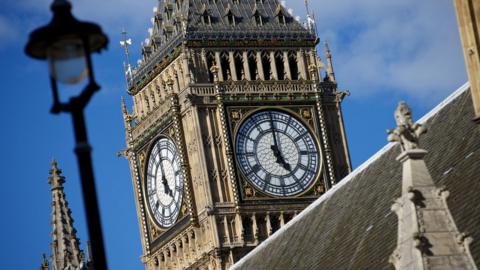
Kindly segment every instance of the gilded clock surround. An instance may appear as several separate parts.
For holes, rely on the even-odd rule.
[[[302,123],[311,134],[318,134],[318,119],[314,118],[315,105],[294,106],[290,105],[278,106],[267,105],[262,107],[254,106],[228,106],[229,118],[229,129],[232,130],[232,142],[236,143],[239,129],[243,122],[251,116],[259,112],[270,110],[284,112],[294,117]],[[288,196],[278,196],[265,193],[252,186],[252,184],[247,180],[245,175],[241,171],[240,166],[237,159],[236,168],[239,172],[239,184],[243,201],[244,200],[257,200],[294,199],[311,196],[312,197],[316,197],[324,193],[325,188],[325,184],[323,181],[323,159],[321,145],[317,137],[313,136],[314,141],[319,153],[319,163],[318,170],[315,174],[315,179],[311,181],[311,182],[305,190],[297,194]]]
[[[175,107],[178,106],[178,102],[174,95],[171,98],[171,108],[163,120],[158,122],[149,133],[148,137],[139,142],[132,150],[137,153],[128,153],[139,157],[135,159],[137,164],[134,170],[138,179],[137,183],[141,197],[138,202],[142,209],[143,229],[145,238],[149,239],[148,250],[155,249],[164,242],[173,236],[170,234],[165,234],[165,232],[185,228],[194,224],[195,220],[193,217],[195,210],[189,197],[191,182],[188,177],[189,175],[185,173],[185,156],[180,152],[186,146],[178,146],[184,142],[178,139],[182,137],[179,135],[182,131],[174,119],[179,112]],[[181,204],[181,209],[176,224],[168,228],[163,228],[155,222],[146,203],[148,200],[146,196],[146,173],[148,156],[157,140],[163,137],[171,138],[175,144],[180,155],[182,171],[184,180],[184,195]]]
[[[156,145],[162,139],[166,139],[175,145],[176,149],[174,149],[178,152],[178,148],[173,141],[173,139],[166,135],[162,134],[156,137],[149,146],[147,152],[149,158],[145,160],[149,160]],[[144,162],[143,166],[144,168],[144,190],[143,194],[145,203],[149,201],[148,194],[148,166],[148,162]],[[164,231],[168,230],[171,226],[162,227],[158,222],[154,216],[151,206],[147,203],[148,216],[156,228],[157,230]],[[175,224],[177,220],[181,219],[185,216],[186,208],[183,202],[183,194],[180,194],[181,198],[180,197],[179,208],[180,206],[179,212],[175,219]],[[183,174],[181,177],[181,181],[186,182]],[[152,236],[155,238],[158,233],[155,235],[154,231],[152,231]],[[183,187],[184,183],[182,183],[182,188],[181,192],[183,193]],[[176,155],[179,153],[174,153]]]

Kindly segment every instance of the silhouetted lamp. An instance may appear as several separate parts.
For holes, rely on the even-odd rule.
[[[100,52],[107,47],[108,39],[99,26],[92,23],[82,22],[73,17],[71,10],[71,4],[66,0],[54,0],[51,6],[53,17],[50,23],[31,32],[28,42],[25,49],[26,54],[35,59],[48,60],[53,97],[52,113],[57,114],[64,112],[70,113],[72,117],[76,142],[75,151],[78,159],[83,198],[86,211],[88,231],[92,246],[93,268],[100,270],[107,269],[100,218],[98,207],[91,155],[91,149],[88,140],[83,110],[95,92],[100,89],[95,81],[92,66],[91,53]],[[87,77],[89,80],[84,90],[77,96],[71,97],[68,103],[62,103],[59,98],[57,83],[70,84],[76,84],[82,82]]]
[[[57,82],[68,84],[75,84],[80,82],[88,77],[89,81],[85,91],[93,92],[99,89],[95,81],[92,68],[91,53],[95,52],[99,52],[107,47],[108,39],[99,26],[92,23],[80,21],[73,17],[71,10],[71,4],[66,0],[55,0],[51,6],[53,13],[53,17],[50,23],[33,31],[25,48],[26,54],[36,59],[44,60],[48,60],[54,100],[54,105],[51,110],[57,113],[62,110],[60,107],[60,102],[58,97]]]

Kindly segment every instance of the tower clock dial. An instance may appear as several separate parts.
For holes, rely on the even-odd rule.
[[[177,220],[181,206],[183,194],[183,187],[184,179],[181,171],[180,160],[176,146],[170,138],[163,137],[156,142],[150,154],[148,161],[148,166],[146,172],[146,196],[149,210],[152,217],[161,228],[170,228]]]
[[[284,197],[296,195],[303,192],[313,183],[319,170],[321,160],[317,146],[309,129],[291,114],[282,111],[272,110],[266,110],[255,113],[247,118],[241,125],[236,136],[236,156],[241,170],[247,180],[256,188],[269,195]]]

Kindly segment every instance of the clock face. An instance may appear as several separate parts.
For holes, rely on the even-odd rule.
[[[171,227],[177,220],[180,210],[183,194],[183,185],[184,181],[178,152],[176,147],[172,140],[167,138],[160,138],[155,144],[148,159],[148,163],[146,179],[146,195],[150,214],[160,227],[165,228]]]
[[[320,155],[312,135],[306,126],[290,114],[274,110],[268,110],[255,113],[247,118],[240,127],[237,135],[236,146],[236,155],[241,171],[250,183],[258,189],[267,194],[282,197],[296,195],[306,190],[315,179],[320,166]]]

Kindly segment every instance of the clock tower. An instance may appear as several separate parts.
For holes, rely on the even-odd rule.
[[[350,172],[351,168],[341,110],[341,103],[346,94],[337,89],[330,52],[326,44],[326,62],[317,57],[316,47],[318,43],[313,19],[302,25],[276,0],[160,0],[154,11],[149,37],[142,45],[143,58],[134,69],[127,65],[128,94],[132,97],[133,108],[129,110],[123,100],[122,107],[126,129],[127,150],[123,153],[129,160],[143,248],[143,261],[148,269],[226,269],[267,238]]]

